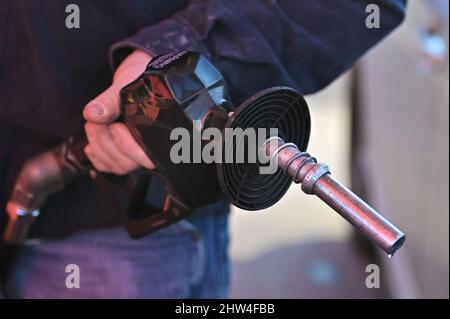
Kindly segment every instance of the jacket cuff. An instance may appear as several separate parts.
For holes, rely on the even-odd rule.
[[[137,48],[148,53],[153,57],[164,53],[182,50],[200,52],[208,57],[210,55],[206,47],[202,42],[196,31],[187,24],[180,20],[171,18],[163,21],[155,25],[143,29],[134,35],[128,38],[118,42],[112,45],[109,50],[109,62],[114,71],[125,58],[129,54]]]

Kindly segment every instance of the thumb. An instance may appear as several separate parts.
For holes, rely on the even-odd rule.
[[[119,117],[120,113],[120,99],[119,90],[113,85],[107,89],[91,101],[86,105],[83,111],[83,116],[86,121],[97,124],[108,124],[113,122]]]

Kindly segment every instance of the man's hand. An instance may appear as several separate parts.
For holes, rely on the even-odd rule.
[[[153,169],[154,165],[136,142],[126,127],[123,123],[114,123],[120,114],[120,97],[119,92],[123,87],[136,79],[144,70],[151,58],[146,52],[136,50],[126,58],[115,72],[113,83],[110,87],[86,105],[82,114],[86,120],[85,129],[89,143],[84,150],[86,154],[96,169],[100,171],[114,173],[120,175],[126,174],[142,166],[148,169]]]

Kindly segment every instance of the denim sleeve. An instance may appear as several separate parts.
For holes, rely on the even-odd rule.
[[[349,68],[360,56],[402,22],[407,0],[264,0],[193,0],[186,8],[160,23],[145,28],[133,36],[111,46],[110,55],[111,63],[115,66],[134,48],[142,49],[154,55],[176,50],[190,50],[202,52],[218,67],[225,77],[231,89],[232,95],[239,100],[269,86],[286,85],[293,87],[305,94],[320,90]],[[365,24],[366,17],[370,14],[365,8],[370,4],[375,4],[379,7],[380,21],[380,28],[367,28]]]

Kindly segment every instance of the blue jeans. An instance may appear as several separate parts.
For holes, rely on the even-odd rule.
[[[194,216],[188,220],[184,220],[137,240],[131,239],[122,227],[82,232],[61,240],[42,240],[37,243],[26,245],[9,280],[12,294],[19,298],[224,298],[228,296],[229,277],[228,242],[228,205],[222,201],[198,210]],[[66,273],[66,267],[71,264],[78,266],[79,272],[79,288],[68,288],[65,281],[69,276],[74,275],[73,269]]]

